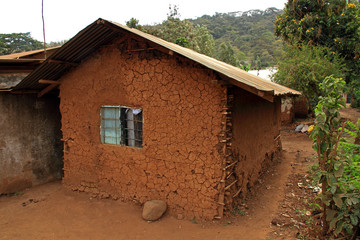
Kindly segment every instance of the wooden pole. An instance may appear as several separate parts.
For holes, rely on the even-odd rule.
[[[44,0],[42,0],[42,16],[43,30],[44,46],[44,51],[45,59],[47,58],[46,45],[45,31],[45,27],[44,12]]]
[[[52,80],[48,80],[40,79],[38,82],[42,84],[54,84],[59,85],[60,83],[60,82]]]

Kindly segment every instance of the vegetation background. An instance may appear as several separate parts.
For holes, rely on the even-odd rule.
[[[282,40],[274,35],[274,22],[277,16],[282,13],[282,9],[270,8],[264,11],[260,10],[252,10],[243,12],[221,13],[217,13],[213,16],[205,15],[196,19],[180,20],[180,11],[176,6],[170,7],[170,12],[162,24],[151,26],[143,26],[141,27],[150,33],[167,39],[173,42],[181,36],[191,45],[194,38],[200,35],[207,36],[199,41],[198,48],[206,45],[207,51],[196,50],[213,57],[222,58],[221,60],[237,66],[251,64],[252,68],[264,68],[276,65],[276,59],[284,52]],[[40,49],[43,47],[43,43],[32,38],[30,33],[15,33],[11,34],[0,34],[0,55]],[[139,22],[135,19],[131,19],[127,24],[133,27],[140,27]],[[47,47],[51,47],[64,44],[65,41],[47,43]],[[191,32],[191,38],[188,30],[194,28],[195,30]],[[168,36],[164,36],[164,32],[167,32]],[[209,45],[205,44],[210,41]],[[213,43],[210,42],[213,38]]]

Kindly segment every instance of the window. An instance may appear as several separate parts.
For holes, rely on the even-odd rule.
[[[135,147],[142,147],[142,130],[143,122],[142,109],[139,109],[122,106],[102,106],[101,109],[101,142],[105,144],[110,144],[123,145]]]

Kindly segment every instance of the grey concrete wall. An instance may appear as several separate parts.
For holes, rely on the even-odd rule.
[[[54,96],[46,96],[42,98],[37,98],[36,95],[16,95],[4,92],[0,92],[0,194],[5,193],[10,193],[23,190],[25,188],[51,181],[56,179],[60,179],[62,175],[63,153],[60,117],[59,106],[59,99]]]

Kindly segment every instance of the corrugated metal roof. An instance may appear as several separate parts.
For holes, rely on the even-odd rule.
[[[0,86],[2,83],[2,77],[4,77],[4,75],[19,74],[23,75],[24,76],[20,79],[24,79],[27,75],[38,67],[44,60],[38,59],[0,59]],[[14,86],[21,81],[18,81],[11,86]]]
[[[206,67],[224,75],[231,79],[263,92],[272,93],[276,95],[298,95],[302,93],[280,85],[260,78],[238,68],[202,54],[196,52],[190,49],[182,47],[176,44],[168,42],[152,35],[140,31],[117,23],[101,19],[99,19],[91,24],[76,35],[52,55],[38,68],[30,74],[13,89],[42,89],[45,85],[37,83],[39,79],[55,80],[59,79],[63,73],[67,71],[72,66],[65,64],[52,63],[51,60],[62,61],[65,63],[80,63],[80,61],[94,51],[97,47],[113,40],[121,32],[127,31],[139,36],[196,62]]]
[[[26,63],[40,63],[44,61],[44,59],[1,59],[0,57],[0,65],[1,63],[3,64],[10,63],[8,64],[12,63],[16,63],[14,64],[19,63],[19,64]]]
[[[11,54],[6,55],[2,55],[1,54],[0,59],[19,59],[29,57],[33,55],[34,55],[45,52],[44,51],[44,49],[39,49],[41,50],[35,50],[23,52]],[[57,49],[61,47],[62,46],[57,46],[55,47],[47,48],[47,51],[52,51]]]

